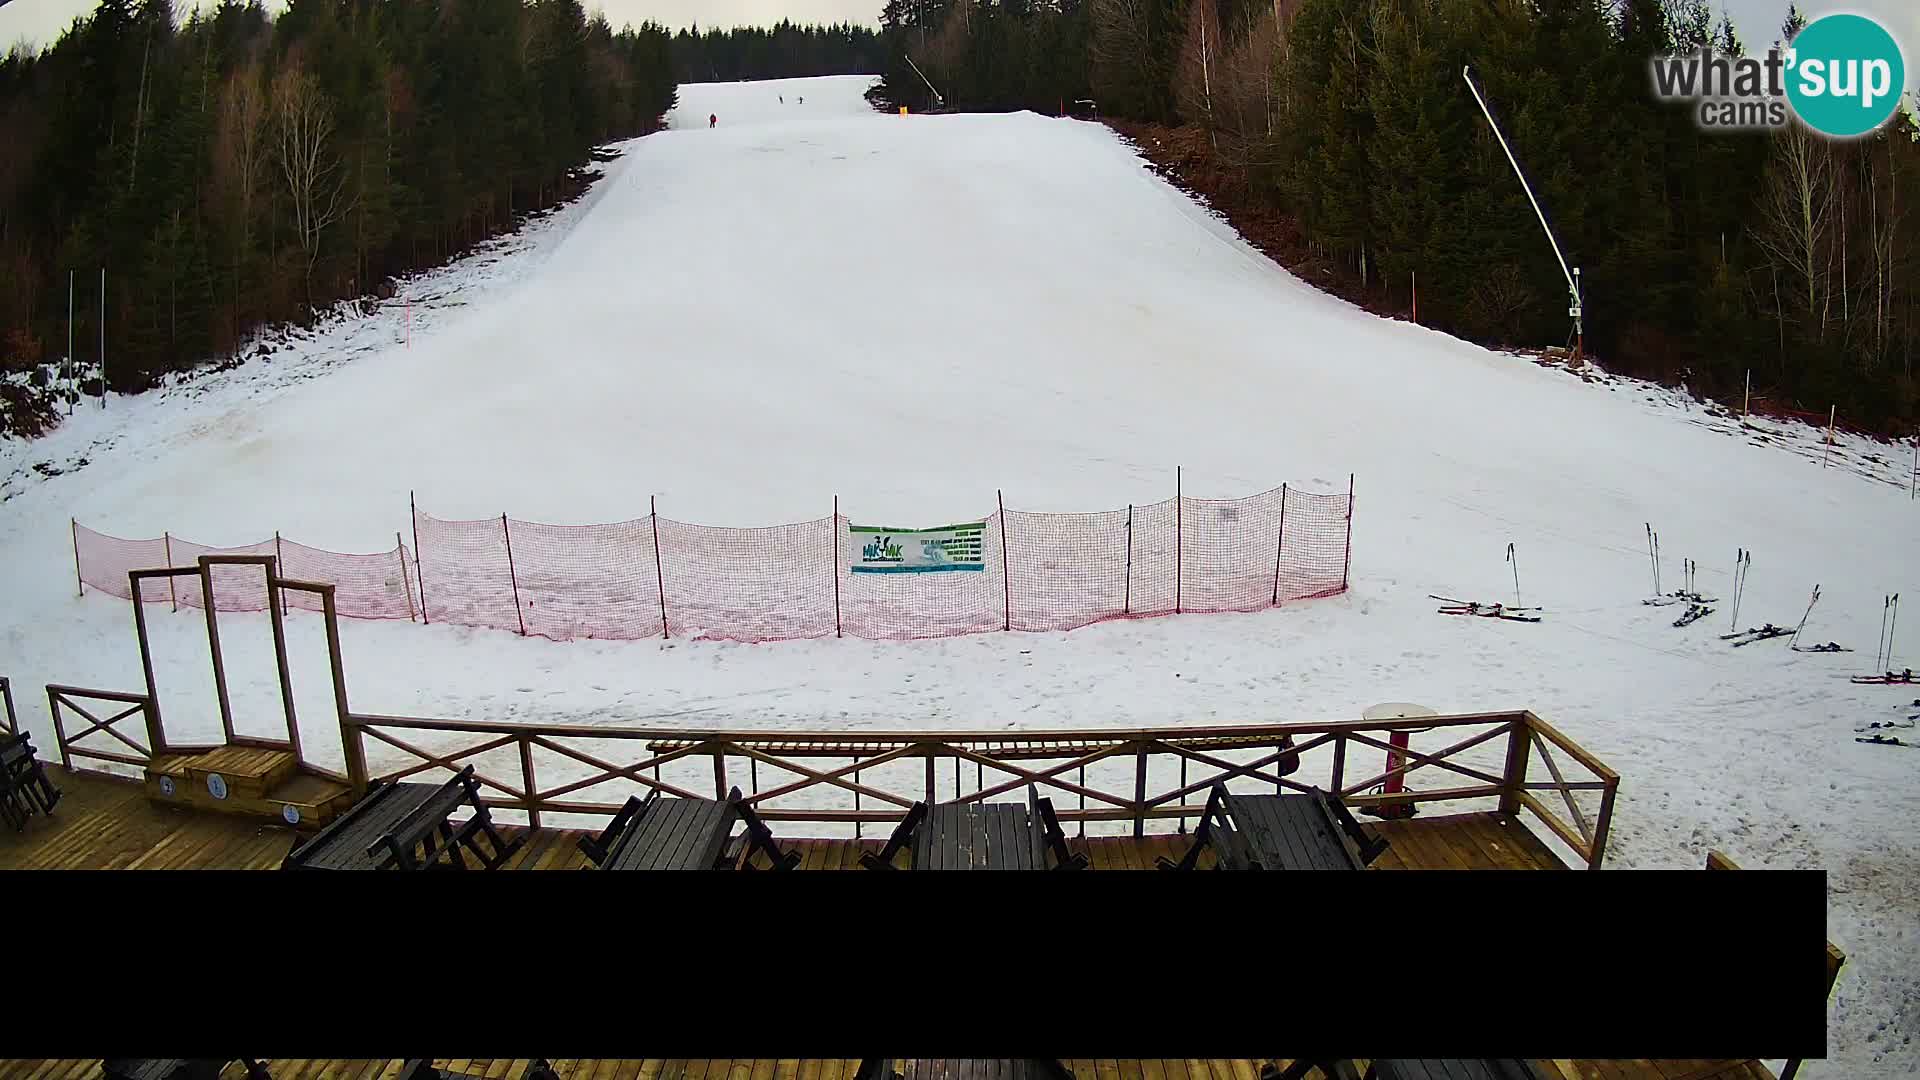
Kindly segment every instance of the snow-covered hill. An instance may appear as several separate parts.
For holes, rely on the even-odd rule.
[[[1920,504],[1907,498],[1905,454],[1849,440],[1831,469],[1803,434],[1756,439],[1676,396],[1621,381],[1599,386],[1412,325],[1378,319],[1296,281],[1151,172],[1105,127],[1037,115],[902,117],[867,110],[858,78],[686,86],[670,130],[629,144],[586,198],[460,265],[412,281],[374,317],[342,319],[244,367],[81,413],[44,441],[0,450],[0,670],[26,689],[50,681],[135,690],[142,679],[124,603],[73,593],[69,517],[113,534],[241,544],[271,532],[337,550],[386,550],[406,527],[409,490],[435,515],[597,523],[644,515],[651,495],[677,520],[748,526],[823,517],[836,493],[851,516],[933,525],[990,511],[997,487],[1017,509],[1091,511],[1166,499],[1180,464],[1189,496],[1240,496],[1282,482],[1331,491],[1359,476],[1351,593],[1254,615],[1184,616],[1048,635],[994,634],[919,643],[549,642],[440,626],[348,623],[343,631],[355,706],[385,712],[604,723],[650,718],[732,728],[1093,726],[1354,717],[1376,701],[1415,701],[1446,711],[1531,707],[1623,774],[1610,865],[1693,869],[1717,846],[1751,868],[1819,867],[1831,872],[1829,935],[1853,955],[1833,1008],[1832,1058],[1806,1076],[1883,1075],[1915,1069],[1920,1018],[1920,753],[1856,744],[1853,725],[1904,716],[1915,691],[1851,686],[1843,675],[1869,666],[1887,592],[1919,598]],[[1645,522],[1660,530],[1668,589],[1693,557],[1706,590],[1726,597],[1736,548],[1755,552],[1740,622],[1796,622],[1816,582],[1824,591],[1807,633],[1860,650],[1833,657],[1790,653],[1780,642],[1728,649],[1726,611],[1679,630],[1671,608],[1650,608]],[[153,616],[169,725],[216,725],[198,615]],[[265,620],[231,616],[223,633],[239,711],[275,709]],[[289,619],[309,749],[337,754],[313,618]],[[1511,596],[1507,543],[1515,543],[1525,601],[1549,609],[1539,626],[1437,616],[1428,592],[1493,601]],[[1913,603],[1896,666],[1920,660],[1920,603]],[[21,692],[25,721],[51,743],[43,697]]]

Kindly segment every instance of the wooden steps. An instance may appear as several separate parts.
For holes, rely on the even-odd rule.
[[[303,829],[321,827],[352,803],[352,791],[346,784],[300,770],[291,751],[266,747],[234,745],[201,752],[169,754],[154,758],[146,770],[145,787],[150,797],[160,803],[236,815],[267,818]]]

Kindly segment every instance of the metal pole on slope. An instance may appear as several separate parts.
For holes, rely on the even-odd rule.
[[[100,280],[100,296],[101,310],[99,334],[99,352],[101,389],[100,394],[101,404],[103,409],[106,401],[107,381],[107,366],[105,346],[106,308],[105,288],[106,276],[102,266]]]
[[[420,593],[420,614],[422,625],[431,625],[424,593],[424,576],[423,561],[424,553],[420,543],[418,532],[418,515],[414,492],[410,490],[410,518],[416,543],[415,556],[416,583]]]
[[[1512,166],[1547,236],[1569,286],[1571,302],[1569,313],[1573,320],[1576,341],[1574,358],[1579,359],[1583,351],[1583,307],[1578,268],[1569,268],[1548,222],[1510,147],[1493,118],[1484,98],[1471,77],[1470,66],[1463,66],[1463,77]]]
[[[63,371],[67,385],[66,390],[71,395],[74,391],[74,383],[73,328],[75,292],[74,288],[75,272],[70,270],[69,281],[68,340]],[[73,398],[69,397],[69,416],[73,415],[74,403]]]
[[[1831,405],[1829,427],[1825,441],[1826,445],[1823,451],[1823,469],[1827,467],[1834,440],[1834,426],[1837,413],[1837,405]]]
[[[836,493],[833,500],[833,512],[830,524],[831,539],[830,543],[835,606],[836,638],[842,637],[842,621],[840,587],[841,566],[838,548],[840,535],[838,504],[838,497]]]

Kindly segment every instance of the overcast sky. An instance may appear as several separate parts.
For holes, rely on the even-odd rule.
[[[702,26],[769,25],[784,17],[797,22],[851,22],[876,25],[883,0],[587,0],[588,10],[601,9],[614,26],[651,19],[676,29],[696,23]],[[1892,31],[1904,50],[1909,88],[1920,87],[1920,0],[1808,0],[1803,9],[1810,17],[1830,11],[1850,11],[1875,17]],[[50,44],[76,15],[89,11],[97,0],[0,0],[0,49],[24,37],[40,45]],[[1718,0],[1751,51],[1761,51],[1777,37],[1786,11],[1786,0]],[[270,8],[284,7],[284,3],[265,0]],[[195,0],[175,0],[183,9]]]

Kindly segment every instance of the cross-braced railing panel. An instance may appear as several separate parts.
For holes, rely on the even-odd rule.
[[[150,699],[144,695],[51,684],[46,687],[57,747],[64,768],[122,776],[114,770],[76,762],[100,762],[142,769],[160,752],[167,751],[164,742],[157,740]],[[122,730],[131,725],[133,732]]]
[[[344,718],[343,740],[353,744],[361,772],[353,779],[443,778],[473,763],[488,805],[539,825],[543,815],[611,816],[633,794],[654,790],[669,796],[718,798],[737,786],[764,820],[803,823],[837,836],[897,822],[915,802],[1021,801],[1031,788],[1052,799],[1062,820],[1085,832],[1185,831],[1217,781],[1247,792],[1328,790],[1355,807],[1400,802],[1462,804],[1459,809],[1531,810],[1591,865],[1599,865],[1617,775],[1530,712],[1448,716],[1410,720],[1214,726],[1130,730],[875,732],[739,732],[462,721],[356,714]],[[1418,734],[1425,745],[1397,751],[1394,733]],[[1384,790],[1392,778],[1416,778],[1428,786]],[[1574,800],[1598,792],[1603,804],[1589,813]]]

